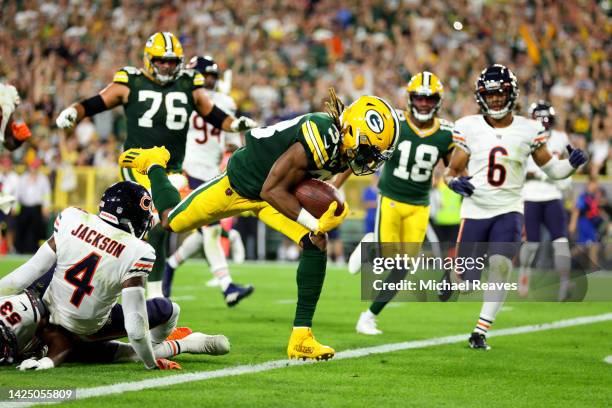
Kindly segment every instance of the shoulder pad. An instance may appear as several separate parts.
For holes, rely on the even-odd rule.
[[[141,71],[137,68],[131,66],[127,66],[122,68],[116,72],[113,78],[113,82],[126,83],[129,81],[129,75],[141,75]]]

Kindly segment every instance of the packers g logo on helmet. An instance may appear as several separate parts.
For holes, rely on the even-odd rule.
[[[420,122],[425,122],[433,118],[441,106],[443,93],[443,84],[437,76],[430,72],[425,71],[418,73],[411,78],[407,86],[406,90],[408,94],[408,106],[413,116]],[[414,105],[412,99],[413,96],[424,96],[437,98],[437,101],[433,108],[427,113],[421,113]]]
[[[182,45],[176,36],[169,32],[157,32],[148,39],[145,45],[143,56],[144,66],[147,73],[153,78],[162,84],[165,84],[174,81],[183,67],[184,57]],[[159,68],[153,63],[157,60],[167,60],[176,61],[176,67],[167,73],[159,72]]]
[[[362,96],[345,109],[340,116],[340,121],[342,128],[342,148],[346,155],[349,166],[355,175],[373,174],[387,160],[391,157],[397,143],[399,136],[400,123],[397,114],[390,104],[381,98],[373,96]]]

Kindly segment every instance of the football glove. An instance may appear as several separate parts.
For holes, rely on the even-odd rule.
[[[464,197],[468,197],[472,195],[474,191],[475,187],[473,185],[470,181],[471,177],[460,176],[462,177],[456,177],[452,178],[448,184],[448,187],[452,190]]]
[[[181,370],[182,368],[180,364],[176,362],[164,358],[160,358],[156,360],[157,368],[160,370]]]
[[[257,126],[257,123],[253,120],[247,117],[243,116],[241,116],[233,121],[230,126],[232,132],[243,132],[247,130],[251,129]]]
[[[77,117],[77,109],[72,106],[63,110],[59,115],[56,120],[56,125],[62,129],[71,128],[75,125]]]
[[[317,230],[314,232],[317,234],[329,232],[341,224],[348,214],[349,210],[348,203],[344,202],[344,208],[341,214],[338,216],[335,215],[338,203],[334,200],[330,205],[326,211],[319,219]]]
[[[588,155],[583,151],[579,149],[573,149],[569,143],[566,147],[569,154],[569,161],[570,165],[574,168],[578,168],[580,166],[584,164],[588,161]]]
[[[17,123],[13,122],[11,126],[12,131],[13,135],[14,138],[19,141],[24,141],[31,137],[32,134],[27,124],[23,123]]]
[[[53,360],[47,357],[44,357],[39,360],[32,358],[22,361],[17,367],[20,371],[31,370],[44,370],[54,368]]]

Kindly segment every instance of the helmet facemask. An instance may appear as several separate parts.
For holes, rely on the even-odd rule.
[[[163,85],[174,81],[183,67],[183,59],[174,57],[169,58],[157,57],[152,57],[150,63],[151,69],[156,80],[160,82]],[[174,68],[169,69],[167,72],[164,72],[165,66],[159,66],[165,62],[174,62],[175,64]]]
[[[346,155],[349,167],[355,175],[359,176],[373,174],[388,160],[391,158],[393,151],[391,150],[380,151],[378,147],[371,144],[368,138],[365,134],[360,134],[359,129],[355,129],[355,138],[358,142],[355,148],[346,149]],[[352,132],[352,128],[349,126],[348,132]]]

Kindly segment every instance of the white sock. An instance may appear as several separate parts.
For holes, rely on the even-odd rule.
[[[150,329],[151,341],[153,344],[158,343],[162,343],[172,332],[176,327],[180,312],[180,306],[172,301],[173,311],[171,316],[167,322],[163,323],[158,326],[154,328]]]
[[[184,351],[181,344],[181,340],[169,340],[171,341],[166,340],[161,343],[154,345],[154,353],[156,359],[161,358],[169,358],[180,354]]]
[[[202,240],[202,235],[198,230],[194,230],[182,243],[178,249],[169,257],[167,261],[171,267],[175,269],[199,250]]]
[[[521,247],[519,255],[520,265],[520,275],[529,278],[531,270],[531,266],[533,262],[540,244],[537,242],[525,242]]]
[[[375,317],[378,316],[373,313],[372,313],[370,309],[367,309],[364,313],[366,318],[371,319],[377,318]]]
[[[231,229],[228,234],[229,239],[231,248],[232,258],[235,263],[243,263],[245,260],[245,248],[240,234],[237,230]]]
[[[204,230],[203,239],[203,245],[205,254],[210,265],[211,270],[214,276],[219,280],[222,291],[225,291],[232,282],[226,257],[220,242],[221,225],[218,225],[206,227]]]
[[[215,278],[216,276],[219,282],[219,286],[224,293],[232,282],[232,279],[227,270],[225,270],[226,274],[224,275],[220,275],[220,276],[215,273]],[[224,271],[219,271],[222,272]]]
[[[507,292],[504,290],[486,290],[483,296],[484,300],[478,321],[474,330],[485,335],[495,320],[497,314],[503,305]],[[500,255],[492,255],[489,259],[489,283],[498,283],[507,282],[508,277],[512,270],[512,261],[507,257]]]
[[[552,241],[554,257],[554,262],[555,270],[559,273],[560,281],[560,285],[558,297],[558,301],[566,300],[570,287],[571,254],[568,239],[563,237],[564,238],[559,238]]]

